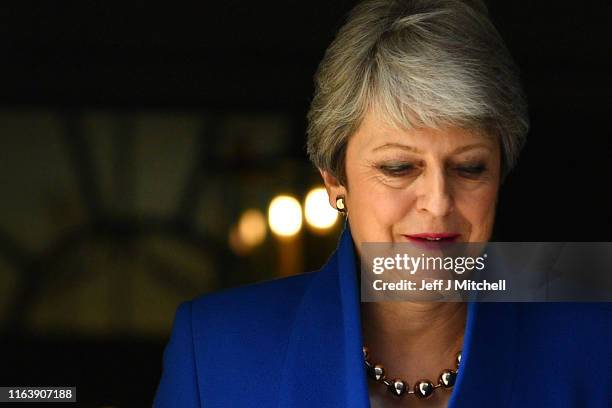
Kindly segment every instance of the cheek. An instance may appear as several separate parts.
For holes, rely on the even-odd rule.
[[[493,227],[496,205],[497,194],[498,190],[496,186],[490,185],[477,190],[458,195],[455,202],[458,212],[467,220],[471,227],[471,237],[476,241],[488,240]]]
[[[414,200],[413,195],[409,192],[399,190],[387,189],[373,189],[371,190],[365,190],[358,196],[360,212],[364,215],[370,215],[381,223],[390,226],[400,220],[405,216]]]
[[[393,227],[405,217],[415,200],[414,194],[407,190],[393,189],[383,185],[373,179],[363,178],[354,183],[350,188],[350,200],[349,219],[351,223],[351,229],[361,242],[376,241],[392,242],[393,238]]]

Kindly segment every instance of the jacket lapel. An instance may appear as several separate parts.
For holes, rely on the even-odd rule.
[[[511,406],[512,389],[519,349],[518,343],[519,339],[520,320],[518,304],[509,302],[482,302],[470,301],[468,305],[468,312],[465,331],[461,365],[455,386],[449,402],[449,408],[488,407],[493,405],[497,407]],[[486,278],[492,281],[500,278],[512,276],[498,257],[494,257],[483,274],[478,279]],[[482,297],[478,295],[471,299]]]
[[[363,365],[361,347],[361,329],[359,315],[359,301],[353,244],[349,229],[346,227],[340,239],[339,247],[321,271],[314,277],[305,293],[297,312],[289,343],[280,387],[279,406],[304,407],[369,407],[365,370]]]
[[[469,302],[468,307],[468,314],[462,354],[462,360],[457,381],[449,402],[449,408],[499,407],[510,407],[512,390],[518,356],[519,320],[517,303],[485,303]]]

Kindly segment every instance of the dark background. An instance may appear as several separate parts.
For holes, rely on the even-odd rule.
[[[224,243],[191,230],[187,221],[194,192],[186,191],[180,212],[171,222],[107,216],[97,201],[94,176],[87,171],[85,139],[79,136],[77,117],[99,110],[128,115],[175,112],[210,117],[275,114],[289,119],[292,136],[277,154],[300,165],[293,184],[305,189],[317,176],[307,163],[304,148],[305,116],[313,89],[312,77],[325,49],[354,1],[315,1],[266,4],[228,1],[221,3],[201,3],[196,7],[172,3],[146,4],[95,2],[42,2],[0,7],[0,108],[9,116],[32,112],[50,112],[62,118],[75,161],[74,168],[80,178],[79,191],[91,216],[83,229],[42,254],[25,251],[13,237],[0,231],[0,255],[18,264],[20,282],[4,316],[0,370],[0,385],[76,385],[81,406],[149,406],[161,372],[161,356],[168,334],[145,335],[123,330],[101,336],[76,336],[65,330],[51,335],[32,330],[28,324],[29,306],[45,288],[41,274],[47,262],[60,262],[85,237],[103,237],[119,249],[124,242],[161,232],[213,251],[222,265],[233,264],[236,270],[251,261],[232,255]],[[489,1],[490,13],[520,67],[530,106],[531,130],[518,166],[502,188],[495,237],[499,241],[612,241],[612,199],[611,188],[612,136],[610,130],[610,6],[605,2]],[[256,171],[278,171],[274,159],[232,160],[214,160],[215,171],[240,174]],[[315,268],[323,262],[335,242],[335,235],[327,238],[324,245],[312,245],[313,237],[306,237],[305,269]],[[226,273],[215,288],[227,287],[269,277],[255,274],[239,277]],[[203,148],[195,173],[210,171],[208,158]],[[10,144],[0,146],[5,155],[12,155]],[[3,187],[0,200],[12,194]],[[17,173],[3,176],[12,178],[27,177]],[[259,259],[258,266],[271,261]],[[203,177],[193,183],[207,183]]]

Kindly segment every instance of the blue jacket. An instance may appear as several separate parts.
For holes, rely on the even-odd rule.
[[[154,407],[223,407],[369,407],[367,380],[363,364],[358,289],[353,244],[350,230],[346,228],[333,255],[319,271],[242,287],[206,295],[180,305],[176,314],[170,339],[163,356],[163,373],[154,402]],[[556,407],[612,407],[612,303],[469,303],[461,367],[449,404],[449,408]]]

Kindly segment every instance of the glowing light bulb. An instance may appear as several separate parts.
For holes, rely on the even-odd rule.
[[[338,212],[330,206],[327,191],[321,187],[312,189],[307,195],[305,201],[305,217],[308,224],[313,227],[320,230],[328,229],[334,225],[338,217]]]
[[[268,211],[268,222],[271,229],[274,233],[280,236],[287,237],[293,236],[299,232],[302,226],[302,209],[300,203],[293,197],[285,195],[281,195],[274,198],[271,202]]]

